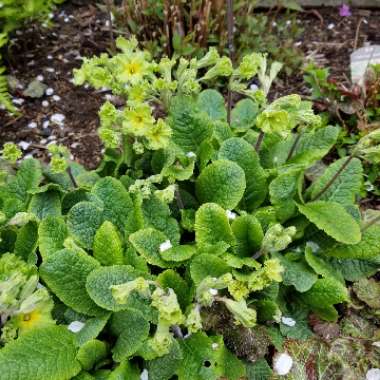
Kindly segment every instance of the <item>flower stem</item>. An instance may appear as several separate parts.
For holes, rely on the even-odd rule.
[[[67,172],[72,183],[74,188],[78,188],[77,182],[76,181],[72,172],[72,170],[70,166],[67,167]]]
[[[233,0],[227,0],[227,16],[228,38],[228,45],[229,55],[231,62],[233,62],[234,50],[233,32],[234,26],[233,2]],[[231,83],[231,78],[230,78],[228,86],[227,111],[227,120],[229,125],[231,125],[232,98]]]
[[[292,157],[297,147],[297,146],[302,134],[300,132],[296,137],[290,150],[287,158],[286,161],[289,161]]]
[[[258,153],[260,150],[265,134],[263,131],[260,131],[255,147],[256,152]]]

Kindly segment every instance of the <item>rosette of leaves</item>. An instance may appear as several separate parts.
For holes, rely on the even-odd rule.
[[[53,316],[58,326],[37,326],[0,349],[0,372],[8,379],[33,379],[116,378],[138,379],[146,370],[150,379],[168,380],[176,376],[181,380],[252,378],[257,371],[271,374],[265,359],[271,345],[281,350],[282,337],[304,339],[313,334],[308,326],[308,315],[312,313],[327,321],[335,321],[339,316],[337,305],[350,302],[346,281],[358,281],[377,272],[380,253],[379,215],[374,211],[361,215],[358,205],[363,179],[361,159],[371,156],[378,140],[373,136],[354,149],[350,157],[331,162],[316,177],[312,169],[333,149],[340,128],[321,124],[308,102],[304,102],[296,95],[280,98],[271,103],[245,98],[234,106],[229,125],[223,96],[213,88],[187,93],[173,91],[163,121],[171,130],[167,143],[158,148],[136,152],[130,133],[116,149],[109,149],[100,168],[92,172],[68,161],[63,151],[55,146],[51,153],[64,160],[46,166],[33,159],[18,161],[20,155],[9,145],[3,152],[4,161],[0,190],[1,219],[0,254],[14,254],[23,262],[36,263],[40,282],[54,298]],[[202,78],[217,66],[224,74],[230,71],[224,60],[207,67]],[[146,77],[155,76],[157,68],[153,63]],[[124,40],[122,48],[140,54]]]

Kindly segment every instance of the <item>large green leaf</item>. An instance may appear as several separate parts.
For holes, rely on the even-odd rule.
[[[111,287],[114,285],[119,285],[135,279],[143,274],[132,267],[128,265],[115,265],[113,266],[100,267],[91,272],[87,278],[86,289],[92,300],[99,306],[104,309],[112,311],[117,311],[124,310],[128,308],[140,308],[140,304],[143,305],[139,296],[132,294],[129,298],[127,304],[118,304],[113,297]]]
[[[105,312],[96,305],[86,292],[85,287],[87,276],[96,268],[100,265],[95,259],[82,252],[75,252],[65,249],[57,252],[47,258],[40,267],[40,274],[42,278],[46,283],[52,292],[66,305],[70,307],[77,312],[93,316],[101,315]]]
[[[106,343],[102,341],[96,339],[92,339],[84,343],[78,350],[77,359],[80,363],[83,369],[88,370],[92,369],[95,364],[108,356],[108,348]]]
[[[132,356],[137,352],[149,335],[150,324],[149,323],[141,312],[135,309],[129,309],[115,313],[114,314],[111,321],[111,327],[118,336],[116,343],[112,350],[113,354],[113,359],[118,362],[119,362]]]
[[[315,312],[322,318],[328,320],[335,321],[339,315],[333,305],[348,301],[349,298],[347,289],[342,283],[334,279],[326,277],[327,278],[318,279],[311,289],[305,293],[302,294],[301,299]]]
[[[105,221],[98,230],[95,235],[93,249],[93,254],[96,259],[103,265],[112,265],[123,264],[124,260],[122,242],[118,232],[114,225],[110,221]]]
[[[170,267],[170,263],[162,259],[160,253],[160,246],[168,240],[166,236],[161,232],[152,228],[145,228],[147,229],[142,229],[130,235],[129,239],[133,246],[139,254],[143,256],[149,264],[155,265],[163,268]]]
[[[226,110],[224,97],[217,91],[212,89],[207,89],[203,91],[198,95],[197,105],[200,109],[206,113],[213,120],[221,120],[225,121],[227,117],[227,112]]]
[[[248,142],[241,138],[234,137],[224,141],[220,148],[218,155],[219,159],[226,159],[235,162],[244,170],[246,181],[246,188],[243,199],[244,207],[247,211],[251,211],[258,207],[265,199],[267,192],[267,187],[266,174],[263,168],[261,167],[258,155],[252,146]]]
[[[97,231],[103,222],[103,210],[94,203],[88,202],[79,202],[71,209],[68,215],[67,220],[67,224],[69,232],[75,239],[75,240],[85,248],[91,249],[93,245],[94,237]]]
[[[316,225],[318,229],[323,230],[328,235],[335,239],[336,241],[347,244],[356,244],[360,242],[361,238],[361,233],[359,224],[355,220],[345,209],[342,205],[334,202],[318,201],[312,202],[303,205],[298,205],[299,211],[309,220]]]
[[[194,229],[195,231],[195,239],[198,245],[212,245],[222,241],[230,245],[235,244],[235,239],[225,210],[217,204],[213,203],[205,203],[196,212]]]
[[[97,338],[106,325],[110,317],[110,313],[106,314],[103,315],[105,316],[91,318],[86,321],[83,327],[76,335],[77,344],[80,346],[89,341]]]
[[[111,221],[120,231],[124,231],[129,215],[133,209],[133,204],[130,195],[121,182],[114,178],[110,177],[106,177],[99,180],[92,189],[92,194],[93,194],[102,201],[103,207],[103,215],[104,219]]]
[[[51,326],[44,328],[31,330],[30,332],[24,334],[14,341],[8,344],[0,350],[0,376],[2,380],[69,380],[80,372],[81,367],[75,357],[76,355],[75,337],[67,328],[59,326]]]
[[[239,101],[235,106],[232,111],[231,116],[231,124],[232,128],[242,131],[250,129],[255,123],[256,117],[259,111],[258,105],[251,100],[246,98]]]
[[[337,258],[346,259],[355,259],[373,261],[377,261],[380,254],[380,225],[375,224],[365,229],[362,233],[362,238],[360,242],[356,244],[349,245],[345,244],[338,244],[329,247],[323,250],[323,254],[329,256]],[[339,221],[338,217],[336,220]]]
[[[67,225],[62,217],[48,216],[40,223],[38,231],[38,236],[39,250],[42,257],[45,260],[55,252],[64,248],[63,244],[68,235]]]
[[[226,273],[230,272],[231,268],[227,265],[225,261],[218,257],[214,255],[206,254],[202,254],[197,256],[193,259],[191,263],[190,268],[191,277],[196,285],[199,285],[202,280],[209,276],[212,277],[219,277]]]
[[[198,149],[203,141],[211,137],[213,132],[213,127],[212,122],[206,113],[201,111],[190,97],[177,97],[173,99],[170,110],[169,121],[172,131],[172,136],[173,142],[183,149],[184,152],[193,152],[197,153]]]
[[[14,253],[20,257],[27,261],[30,257],[30,255],[34,254],[38,244],[38,229],[36,221],[30,221],[19,229],[16,240],[15,244]]]
[[[329,187],[318,199],[331,201],[345,205],[346,204],[353,204],[361,189],[363,178],[363,168],[359,159],[354,158],[350,162]],[[347,159],[348,158],[341,158],[330,165],[325,171],[322,176],[315,181],[311,187],[310,191],[311,199],[314,199],[320,192],[332,179],[342,167]]]
[[[206,167],[198,177],[196,183],[196,193],[197,197],[202,203],[213,202],[218,204],[226,209],[233,209],[236,207],[243,197],[246,186],[245,175],[243,169],[237,164],[228,160],[218,160]]]
[[[29,205],[29,212],[34,213],[38,219],[42,220],[48,216],[61,216],[61,204],[59,191],[51,190],[42,193],[38,193],[33,196]]]

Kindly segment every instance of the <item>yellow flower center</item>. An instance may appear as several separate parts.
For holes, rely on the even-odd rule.
[[[31,328],[31,327],[41,319],[41,313],[37,310],[35,310],[30,313],[26,314],[23,315],[21,323],[20,323],[22,328],[25,329]]]
[[[132,76],[138,74],[143,70],[141,70],[141,66],[139,63],[135,62],[131,62],[126,64],[124,69],[126,74]]]

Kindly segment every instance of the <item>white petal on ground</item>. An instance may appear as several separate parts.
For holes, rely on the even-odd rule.
[[[82,330],[85,325],[83,322],[77,321],[72,321],[68,326],[68,328],[71,332],[76,333],[77,333]]]
[[[30,142],[22,141],[21,140],[18,144],[21,148],[23,150],[27,150],[31,144]]]
[[[273,361],[273,369],[276,374],[283,376],[287,375],[290,371],[293,365],[293,360],[290,355],[284,352],[285,353],[279,353],[274,356]]]
[[[296,321],[293,318],[289,317],[285,317],[285,316],[281,318],[281,322],[285,325],[292,327],[293,327],[296,325]]]
[[[367,370],[366,376],[366,380],[380,380],[380,369],[376,368],[373,368],[368,371]]]
[[[167,240],[161,244],[159,248],[160,252],[163,252],[171,248],[172,248],[172,244],[171,244],[170,240]]]

